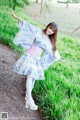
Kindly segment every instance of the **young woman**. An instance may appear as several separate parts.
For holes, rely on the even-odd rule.
[[[45,80],[44,71],[45,70],[56,61],[61,60],[60,54],[59,53],[56,47],[56,42],[57,38],[58,28],[57,24],[54,22],[49,23],[44,30],[41,29],[31,24],[27,21],[23,19],[18,17],[13,13],[12,9],[10,9],[10,12],[14,18],[16,18],[19,22],[19,26],[20,30],[17,34],[13,41],[13,43],[22,47],[25,51],[23,55],[17,60],[13,66],[13,71],[14,71],[19,74],[28,76],[27,77],[26,84],[26,93],[25,97],[26,103],[26,108],[30,108],[32,110],[37,110],[38,108],[38,107],[35,103],[32,97],[32,95],[31,93],[35,83],[35,80]]]

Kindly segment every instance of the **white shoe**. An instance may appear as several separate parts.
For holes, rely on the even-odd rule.
[[[26,106],[24,107],[29,108],[32,110],[37,110],[38,108],[39,107],[35,104],[34,100],[30,99],[26,99]]]

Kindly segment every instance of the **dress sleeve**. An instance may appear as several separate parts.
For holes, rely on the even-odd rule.
[[[58,49],[57,49],[54,54],[55,59],[56,57],[56,61],[62,60],[61,59],[61,57],[59,52]]]
[[[18,26],[20,29],[18,33],[16,35],[13,41],[13,43],[24,48],[25,50],[29,49],[32,44],[34,41],[37,35],[37,33],[40,28],[37,27],[33,25],[27,21],[23,19],[21,19],[18,24]]]
[[[23,19],[21,19],[18,24],[18,27],[21,29],[23,29],[27,31],[32,31],[36,37],[37,32],[41,29],[39,27],[34,25],[27,21]]]
[[[49,67],[55,62],[61,60],[61,57],[58,50],[57,49],[54,55],[53,56],[52,52],[46,51],[45,52],[42,58],[41,59],[41,64],[43,68],[43,70],[45,70]]]

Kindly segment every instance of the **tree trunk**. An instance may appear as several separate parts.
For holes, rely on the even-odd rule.
[[[41,7],[40,14],[42,14],[43,8],[43,0],[41,0]]]
[[[36,3],[38,3],[38,0],[36,0]]]
[[[69,6],[69,1],[71,0],[67,0],[67,3],[66,8],[70,7]]]

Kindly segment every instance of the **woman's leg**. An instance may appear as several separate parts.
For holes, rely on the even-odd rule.
[[[27,75],[26,86],[26,92],[28,96],[28,97],[32,98],[31,91],[32,93],[32,77],[28,76]]]
[[[32,90],[34,87],[35,83],[35,79],[33,77],[32,82]]]
[[[27,75],[26,86],[26,92],[27,90],[26,94],[27,92],[26,97],[26,102],[28,102],[31,109],[33,110],[37,110],[38,106],[37,105],[36,106],[32,97],[32,94],[31,93],[35,83],[35,81],[32,77],[28,76]],[[28,107],[26,103],[26,109]]]
[[[29,76],[27,77],[27,80],[26,80],[26,94],[27,94],[27,90],[30,91],[28,92],[29,94],[31,96],[31,93],[34,87],[34,84],[35,84],[35,79]],[[30,92],[30,93],[29,92]]]
[[[27,99],[27,89],[29,86],[27,87],[27,84],[29,84],[27,81],[28,79],[30,79],[30,77],[28,76],[26,81],[26,92],[25,93],[26,93],[25,100]],[[32,79],[32,83],[29,83],[32,84],[31,93],[33,89],[35,84],[35,79],[34,78],[31,78]],[[30,80],[31,81],[31,80]]]

